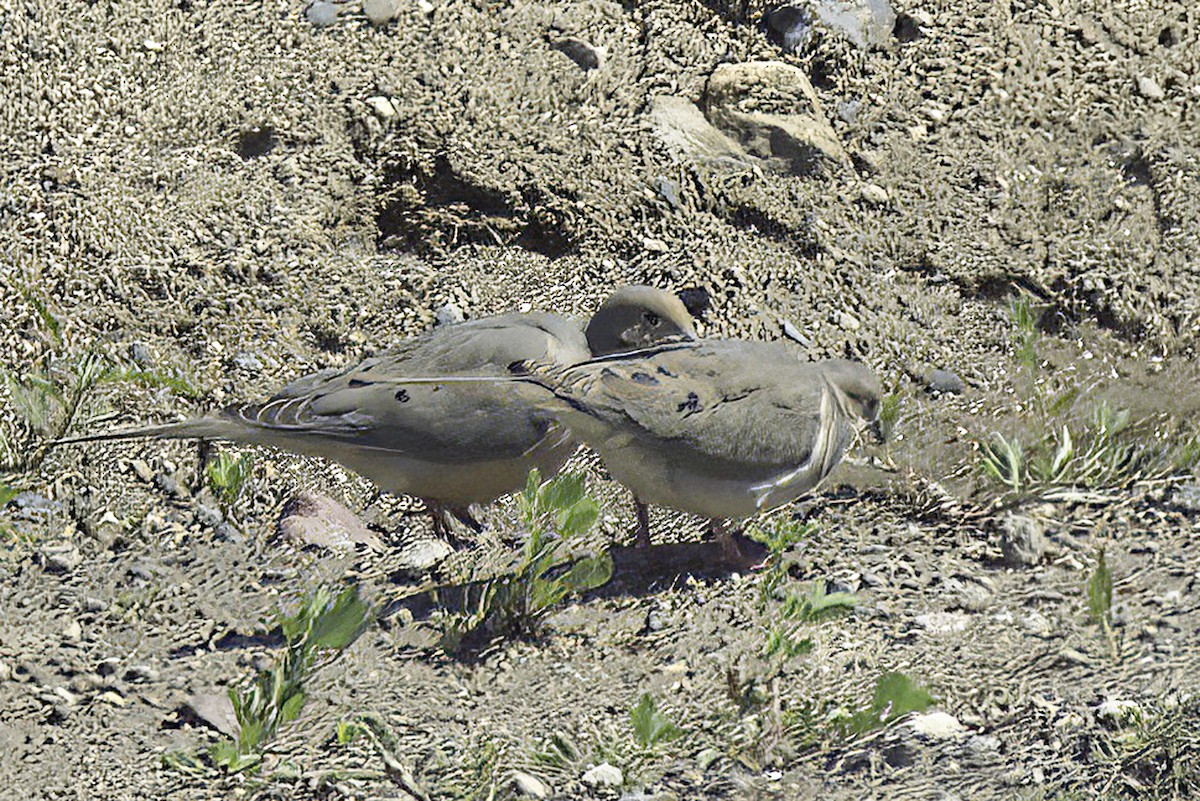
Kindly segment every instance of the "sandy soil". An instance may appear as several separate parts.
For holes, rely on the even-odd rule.
[[[818,16],[791,53],[759,2],[510,3],[398,0],[394,3],[20,2],[0,4],[0,218],[3,363],[0,457],[19,496],[4,509],[0,564],[0,798],[410,798],[515,798],[514,771],[525,771],[557,798],[933,798],[1184,797],[1199,787],[1197,677],[1200,673],[1200,496],[1195,471],[1200,266],[1200,13],[1188,3],[903,2],[866,47]],[[366,481],[319,461],[257,450],[248,489],[221,521],[194,444],[141,442],[39,451],[46,438],[204,412],[231,400],[259,398],[301,373],[350,362],[428,327],[451,305],[470,316],[529,307],[585,315],[616,283],[644,282],[710,299],[702,333],[795,341],[801,354],[863,358],[902,401],[894,439],[872,468],[850,466],[811,500],[773,515],[810,521],[814,532],[788,552],[788,587],[823,579],[860,597],[852,616],[805,630],[814,650],[779,664],[759,656],[779,601],[760,602],[761,573],[673,579],[662,550],[649,549],[646,568],[556,612],[537,641],[503,641],[472,662],[434,652],[420,622],[393,610],[313,680],[303,716],[280,733],[256,777],[164,766],[168,752],[201,753],[223,735],[185,710],[189,696],[237,685],[277,658],[269,616],[320,584],[355,578],[381,604],[419,581],[395,566],[404,546],[427,536],[405,499],[380,498]],[[810,78],[836,150],[799,169],[793,140],[779,133],[770,159],[703,126],[719,115],[709,80],[722,65],[782,61]],[[1066,424],[1086,433],[1101,402],[1130,410],[1137,463],[1083,487],[1071,481],[1010,494],[980,471],[978,445],[998,431],[1031,447]],[[377,526],[388,550],[335,555],[275,538],[280,508],[301,489],[328,493]],[[860,738],[841,737],[831,720],[868,702],[878,676],[891,670],[912,676],[963,729],[933,737],[904,723]],[[628,710],[649,691],[686,736],[646,752],[633,745]],[[335,724],[366,713],[385,721],[411,790],[366,741],[338,745]],[[1087,613],[1085,586],[1103,547],[1114,576],[1113,647]],[[602,539],[627,540],[628,501],[587,456],[580,459],[609,514]],[[514,545],[489,533],[439,571],[448,582],[505,558]],[[1006,561],[1000,541],[1015,514],[1045,534],[1044,552]],[[73,385],[88,352],[127,379],[101,382],[72,409]],[[657,548],[700,538],[698,521],[657,515]],[[760,85],[741,110],[792,115],[795,98]],[[583,773],[606,760],[623,770],[622,787],[589,787]],[[729,677],[770,687],[767,705],[738,705]],[[695,126],[682,143],[661,115],[665,96]],[[579,753],[556,761],[543,758],[554,735],[567,735]],[[1016,297],[1031,300],[1032,326],[1013,323]]]

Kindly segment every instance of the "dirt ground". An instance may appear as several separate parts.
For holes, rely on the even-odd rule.
[[[1187,2],[863,2],[879,24],[838,26],[832,0],[787,17],[756,1],[516,2],[69,2],[0,2],[0,313],[6,381],[0,389],[0,459],[16,495],[0,520],[0,797],[13,798],[569,798],[1181,798],[1200,791],[1200,486],[1196,477],[1200,274],[1200,10]],[[171,752],[199,754],[224,736],[188,709],[189,697],[240,685],[279,656],[270,618],[319,585],[354,579],[381,605],[424,580],[396,567],[405,547],[429,537],[407,499],[380,498],[367,481],[320,461],[252,448],[253,476],[224,521],[207,489],[195,443],[128,442],[39,450],[48,437],[179,418],[265,395],[301,373],[350,363],[452,315],[533,308],[585,315],[618,283],[646,283],[708,299],[701,334],[793,340],[802,356],[853,356],[870,364],[901,403],[893,439],[881,452],[860,452],[812,498],[771,516],[811,522],[811,533],[786,553],[788,588],[824,580],[859,597],[849,617],[803,628],[813,650],[780,662],[761,655],[781,604],[761,598],[762,573],[673,576],[671,546],[701,539],[700,522],[660,512],[642,566],[554,612],[540,638],[499,642],[471,661],[430,649],[427,624],[395,606],[313,679],[301,718],[283,728],[254,775],[165,764]],[[1066,426],[1098,442],[1096,408],[1130,410],[1126,463],[1007,491],[980,468],[980,448],[996,431],[1034,451]],[[281,508],[302,489],[327,493],[376,526],[384,552],[302,549],[275,536]],[[756,135],[721,133],[714,75],[724,67],[775,61],[810,78],[818,103],[805,110],[756,72],[735,107],[759,121]],[[924,717],[856,737],[835,722],[867,704],[880,675],[906,673],[956,722]],[[629,500],[585,454],[579,461],[608,515],[596,540],[629,544]],[[635,745],[628,716],[646,692],[685,734],[648,750]],[[514,552],[498,524],[436,572],[450,582]],[[364,739],[339,744],[336,724],[374,714],[393,735],[391,764]],[[1086,588],[1102,547],[1116,587],[1106,626],[1089,619]],[[73,392],[89,352],[125,377]],[[800,111],[833,143],[814,156],[793,124]],[[604,761],[623,772],[619,784],[592,786],[583,776]],[[759,682],[767,702],[738,703],[738,690]],[[1020,554],[1005,529],[1035,531]]]

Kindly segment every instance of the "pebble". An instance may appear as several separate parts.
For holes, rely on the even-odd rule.
[[[706,288],[698,286],[684,288],[678,292],[678,296],[689,313],[695,318],[704,319],[707,312],[711,307],[712,301],[710,293]]]
[[[337,23],[338,12],[336,4],[322,0],[318,0],[307,7],[305,14],[308,21],[316,27],[328,27]]]
[[[159,677],[158,671],[147,665],[141,664],[136,664],[127,668],[123,675],[124,680],[132,682],[148,682],[157,681]]]
[[[399,569],[404,569],[418,574],[427,572],[443,561],[453,552],[453,548],[444,540],[431,538],[425,538],[412,543],[401,549],[397,555],[395,563]]]
[[[586,72],[599,69],[603,67],[606,59],[607,53],[605,48],[597,46],[578,38],[569,37],[551,43],[551,47],[567,56],[581,69]]]
[[[69,573],[79,566],[83,560],[83,556],[74,544],[69,542],[62,542],[45,545],[42,549],[41,554],[42,564],[47,571],[53,573]]]
[[[582,782],[592,787],[620,787],[624,782],[624,776],[620,769],[608,763],[604,762],[584,772],[581,777]]]
[[[129,462],[131,468],[139,479],[147,483],[153,483],[154,479],[154,474],[151,468],[144,460],[138,459],[134,459]]]
[[[660,175],[654,178],[653,185],[656,193],[676,211],[680,210],[683,206],[681,198],[682,188],[679,182],[666,176]]]
[[[439,307],[435,312],[435,324],[439,326],[451,325],[463,322],[465,318],[463,311],[454,302],[449,302]]]
[[[381,120],[390,120],[396,116],[396,108],[390,99],[381,95],[378,95],[367,98],[366,103]]]
[[[926,629],[930,634],[941,635],[961,632],[967,629],[969,621],[968,615],[960,612],[933,612],[919,615],[915,619],[916,623]]]
[[[1046,550],[1046,541],[1042,525],[1033,518],[1023,515],[1009,514],[1003,524],[1000,536],[1000,547],[1004,564],[1016,568],[1038,565],[1044,557]]]
[[[866,203],[877,206],[881,206],[885,205],[889,202],[890,198],[889,194],[885,188],[873,183],[864,183],[859,190],[859,197]]]
[[[808,338],[790,321],[786,319],[782,321],[782,328],[784,335],[805,347],[812,347],[812,341]]]
[[[64,640],[74,643],[80,641],[83,633],[81,623],[77,620],[70,620],[63,631],[63,636]]]
[[[1137,79],[1138,92],[1144,97],[1151,100],[1161,100],[1165,98],[1165,92],[1155,80],[1148,76],[1139,76]]]
[[[520,771],[514,771],[512,778],[514,788],[520,796],[529,798],[542,799],[550,797],[551,791],[547,784],[533,775]]]
[[[926,738],[936,740],[942,740],[960,737],[966,732],[966,727],[957,719],[948,713],[940,711],[915,715],[907,721],[907,728],[913,733]]]
[[[146,344],[139,341],[136,341],[129,344],[129,357],[142,368],[148,368],[154,364],[154,358],[150,349]]]
[[[379,27],[387,26],[400,15],[400,4],[395,0],[366,0],[363,4],[363,12],[372,25]]]
[[[305,492],[298,495],[285,505],[278,523],[278,530],[282,536],[303,546],[310,545],[332,549],[352,549],[359,543],[375,550],[383,550],[382,542],[356,515],[340,503],[322,494]]]
[[[232,362],[237,368],[251,372],[257,372],[261,371],[263,364],[261,359],[256,353],[247,351],[238,351],[232,358]]]
[[[772,11],[765,16],[768,39],[778,45],[786,53],[793,53],[804,49],[812,38],[813,28],[813,16],[811,10],[806,6],[786,5]]]
[[[952,371],[940,368],[934,368],[927,373],[925,377],[926,390],[931,393],[961,395],[965,390],[965,385],[962,379]]]

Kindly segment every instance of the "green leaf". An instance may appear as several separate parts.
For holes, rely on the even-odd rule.
[[[827,593],[825,589],[826,585],[822,579],[814,582],[810,590],[803,596],[789,595],[784,604],[782,611],[785,617],[807,622],[818,622],[840,614],[850,612],[858,602],[858,598],[854,594],[846,592]]]
[[[644,748],[650,748],[661,742],[665,742],[676,739],[684,734],[683,730],[678,727],[659,711],[653,698],[646,692],[631,712],[631,720],[637,742]]]
[[[561,536],[565,538],[580,536],[587,533],[595,524],[600,514],[599,508],[595,501],[590,498],[582,498],[576,502],[568,509],[560,513],[557,528]]]
[[[1089,577],[1087,584],[1088,612],[1090,620],[1094,623],[1101,623],[1107,619],[1112,606],[1113,580],[1112,575],[1106,563],[1104,552],[1102,548],[1098,553],[1097,566]]]
[[[337,723],[336,740],[339,745],[347,745],[367,734],[370,730],[366,725],[358,721],[350,721],[342,720]]]
[[[879,677],[870,706],[851,717],[847,727],[850,733],[857,735],[885,725],[909,713],[923,711],[933,704],[933,698],[927,691],[916,684],[906,675],[896,672],[890,672]]]
[[[612,578],[614,567],[612,556],[606,552],[597,556],[585,557],[576,561],[571,567],[559,580],[573,592],[578,593],[589,591],[604,585]]]
[[[210,771],[203,761],[194,754],[185,751],[175,750],[163,754],[161,761],[164,768],[194,775],[203,775]]]
[[[50,332],[52,338],[56,344],[61,344],[62,340],[61,331],[61,325],[58,319],[51,313],[43,302],[34,296],[28,290],[22,293],[26,300],[31,304],[41,320],[46,329]]]
[[[341,650],[349,646],[369,625],[371,613],[370,606],[359,597],[357,584],[343,591],[331,605],[319,614],[313,624],[309,637],[309,642],[316,647]]]
[[[586,489],[584,475],[580,473],[566,473],[557,476],[541,488],[542,502],[543,508],[548,511],[565,511],[579,503],[585,496]]]
[[[280,710],[280,723],[286,723],[294,720],[299,716],[306,701],[306,695],[303,691],[297,690],[283,704]]]

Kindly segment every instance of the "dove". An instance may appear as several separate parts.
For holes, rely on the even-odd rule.
[[[746,518],[792,501],[815,488],[838,464],[859,427],[877,424],[882,389],[876,376],[863,364],[842,359],[805,363],[780,343],[727,340],[701,340],[594,359],[570,366],[543,363],[512,366],[523,373],[506,379],[484,378],[480,380],[522,382],[540,387],[542,397],[529,402],[551,413],[598,453],[612,477],[627,487],[639,503],[661,505],[718,521]],[[639,541],[646,542],[649,534],[644,507],[639,507]]]
[[[165,425],[115,431],[62,440],[58,444],[129,438],[204,438],[270,446],[333,460],[369,479],[385,491],[419,497],[433,517],[437,531],[448,533],[445,512],[478,529],[467,507],[488,502],[523,486],[532,467],[546,476],[554,474],[577,448],[577,442],[549,411],[529,403],[515,387],[497,383],[480,383],[447,391],[435,386],[396,387],[389,381],[407,375],[442,376],[460,373],[506,376],[512,362],[574,363],[596,356],[642,348],[658,342],[696,339],[693,321],[678,297],[647,285],[617,288],[582,329],[578,323],[549,313],[508,314],[469,321],[434,330],[345,369],[326,370],[294,380],[265,402],[231,406],[213,415]]]

